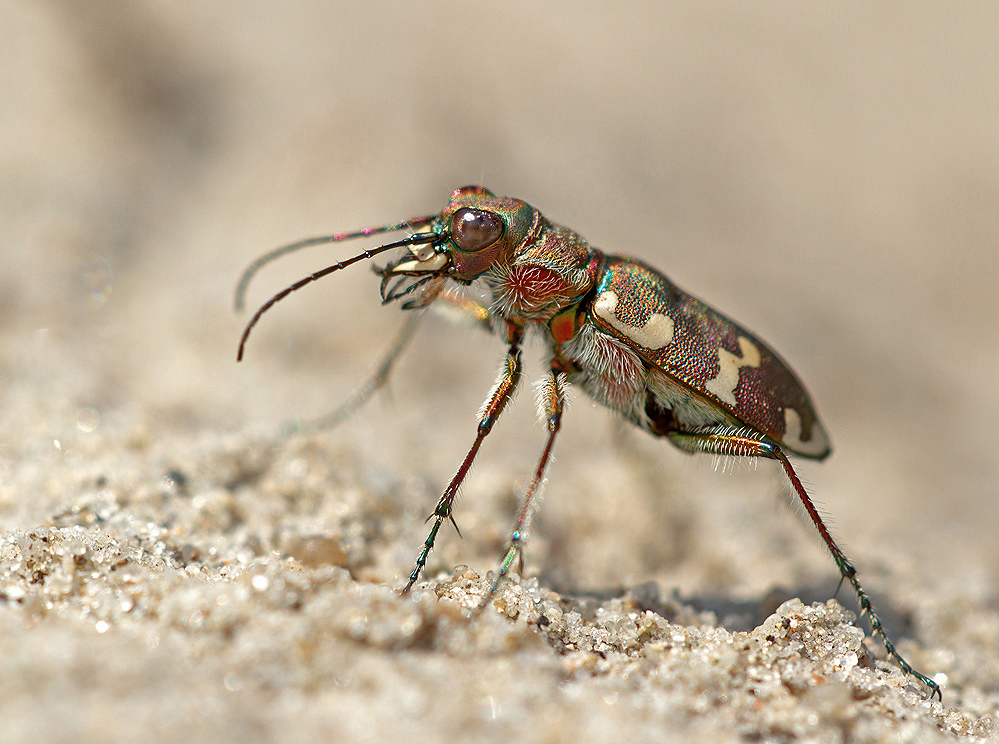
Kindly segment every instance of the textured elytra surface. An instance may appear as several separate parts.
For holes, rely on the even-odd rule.
[[[693,12],[666,4],[548,16],[531,5],[485,8],[474,33],[462,33],[452,5],[380,6],[378,12],[299,2],[275,19],[266,5],[8,3],[4,6],[0,287],[0,738],[11,741],[363,741],[406,737],[419,740],[914,741],[996,739],[999,667],[994,443],[985,436],[997,416],[996,262],[995,17],[911,5],[907,21],[865,7],[798,15],[722,4]],[[466,618],[501,550],[516,504],[515,482],[528,476],[542,439],[526,389],[486,444],[456,512],[465,539],[444,532],[420,589],[407,600],[396,595],[427,532],[422,522],[462,455],[503,349],[475,332],[429,322],[400,366],[391,392],[337,432],[281,439],[285,422],[328,412],[361,376],[399,322],[397,310],[377,308],[377,280],[361,266],[301,293],[269,314],[239,368],[232,362],[242,321],[228,309],[238,272],[260,252],[302,236],[404,219],[440,208],[452,188],[473,181],[526,200],[607,251],[635,254],[768,341],[804,379],[833,438],[833,458],[803,470],[908,660],[944,681],[944,705],[923,701],[854,624],[849,593],[832,605],[836,571],[818,543],[773,499],[779,483],[768,467],[725,475],[613,423],[575,396],[527,560],[527,577],[476,619]],[[334,259],[321,248],[275,266],[251,288],[251,303]],[[540,372],[536,347],[527,347],[527,372]]]

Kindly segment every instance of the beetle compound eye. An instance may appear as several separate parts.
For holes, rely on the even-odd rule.
[[[456,212],[451,219],[451,232],[452,240],[459,249],[465,252],[475,252],[483,250],[497,241],[503,233],[503,222],[498,216],[491,212],[464,208]]]

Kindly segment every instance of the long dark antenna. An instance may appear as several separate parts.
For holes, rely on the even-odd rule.
[[[432,215],[410,219],[405,221],[382,226],[366,228],[361,230],[306,239],[280,247],[262,255],[251,263],[242,274],[236,288],[234,298],[234,305],[237,312],[241,312],[244,308],[246,292],[250,282],[263,266],[285,255],[310,246],[354,239],[389,232],[422,227],[432,222],[436,215]]]
[[[355,256],[325,268],[297,281],[272,297],[258,309],[245,328],[240,341],[237,356],[237,362],[242,360],[246,342],[253,328],[257,323],[262,315],[275,304],[290,294],[315,281],[359,261],[369,259],[390,249],[412,245],[430,243],[440,239],[440,235],[436,233],[419,233],[398,241],[365,251]]]

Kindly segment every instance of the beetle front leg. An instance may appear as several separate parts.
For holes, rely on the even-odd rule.
[[[344,402],[332,412],[312,420],[290,422],[283,428],[287,435],[333,429],[350,418],[379,390],[384,387],[397,360],[413,337],[424,314],[421,309],[408,313],[403,324],[396,333],[388,347],[384,350],[380,359],[365,378],[355,388]]]
[[[407,593],[418,579],[426,564],[429,555],[434,546],[438,532],[444,520],[450,519],[457,530],[457,525],[453,517],[453,505],[460,487],[467,474],[484,439],[490,432],[495,422],[518,386],[521,375],[521,344],[523,336],[523,328],[511,322],[508,326],[508,337],[509,347],[496,384],[480,411],[476,438],[459,468],[441,497],[434,511],[428,519],[434,520],[431,530],[418,557],[414,568],[402,593]]]
[[[565,403],[565,392],[568,382],[565,374],[557,364],[553,364],[551,372],[540,384],[538,395],[539,416],[545,421],[548,432],[547,441],[529,486],[523,493],[519,514],[506,551],[486,596],[478,608],[479,612],[490,603],[502,580],[508,573],[515,559],[519,557],[521,562],[520,569],[523,570],[523,550],[531,520],[539,502],[556,437],[561,427],[561,421]]]
[[[866,614],[874,632],[882,642],[888,654],[905,672],[918,680],[930,690],[930,697],[943,698],[938,684],[916,670],[898,653],[858,578],[856,569],[833,538],[783,450],[776,444],[746,436],[721,434],[672,432],[667,435],[674,444],[687,451],[733,456],[759,457],[776,460],[780,463],[796,494],[833,557],[843,579],[849,583],[857,596],[862,615]]]
[[[425,313],[425,309],[417,309],[406,313],[406,319],[369,373],[337,409],[321,417],[311,420],[291,422],[284,427],[284,433],[288,435],[333,429],[350,418],[379,390],[386,385],[394,365],[413,337]],[[489,321],[489,309],[468,298],[443,292],[434,299],[432,308],[444,308],[457,317],[464,319],[489,332],[493,331]]]

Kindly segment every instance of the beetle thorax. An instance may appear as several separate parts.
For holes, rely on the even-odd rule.
[[[575,302],[594,285],[599,257],[578,234],[561,226],[546,224],[540,232],[539,237],[509,261],[496,264],[483,277],[492,294],[493,312],[506,318],[545,323],[558,312]]]

